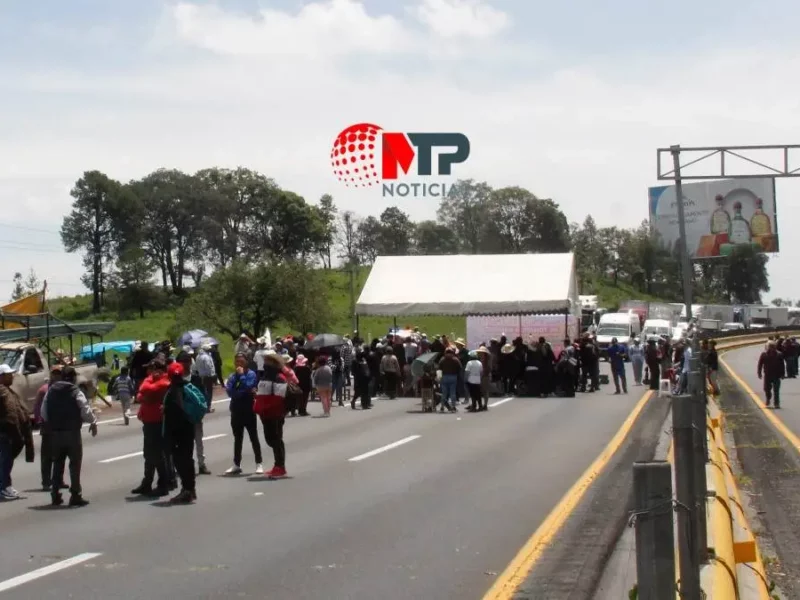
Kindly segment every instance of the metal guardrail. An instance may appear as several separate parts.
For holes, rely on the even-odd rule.
[[[634,464],[635,509],[638,600],[702,600],[770,600],[769,584],[756,540],[747,520],[724,439],[724,415],[713,397],[702,367],[690,374],[689,395],[673,396],[673,441],[669,453],[672,481],[665,478],[663,462],[639,463]],[[796,328],[789,327],[749,334],[729,335],[718,339],[717,350],[724,351],[761,343],[776,333],[800,335]],[[677,545],[670,529],[677,513]],[[666,580],[675,580],[677,589],[671,590],[662,583]],[[737,569],[738,565],[746,565],[746,570]]]

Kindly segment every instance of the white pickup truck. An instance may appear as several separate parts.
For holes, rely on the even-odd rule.
[[[36,345],[29,343],[1,343],[0,348],[0,364],[6,364],[15,371],[12,388],[23,401],[32,415],[37,393],[41,386],[49,381],[50,367],[45,356]],[[82,390],[90,402],[94,399],[97,392],[98,378],[102,371],[93,363],[81,365],[74,365],[78,375],[76,383]]]

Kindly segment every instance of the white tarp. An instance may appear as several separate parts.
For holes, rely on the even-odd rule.
[[[573,253],[555,254],[388,256],[377,257],[356,305],[356,314],[363,315],[399,316],[408,315],[477,315],[567,312],[580,315]]]

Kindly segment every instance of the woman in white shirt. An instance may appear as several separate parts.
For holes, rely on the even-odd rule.
[[[481,403],[481,378],[483,371],[483,366],[476,351],[469,352],[469,360],[466,365],[465,370],[465,377],[471,400],[471,405],[467,410],[470,412],[476,412],[480,409]]]

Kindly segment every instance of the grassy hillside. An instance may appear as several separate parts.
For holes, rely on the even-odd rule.
[[[91,297],[86,295],[67,298],[54,298],[49,300],[49,308],[57,316],[68,321],[116,321],[116,327],[105,340],[142,340],[154,341],[166,339],[174,323],[175,309],[167,309],[147,312],[143,320],[134,315],[129,318],[121,318],[117,313],[103,313],[91,316]],[[328,331],[342,334],[352,331],[352,321],[350,315],[350,287],[348,272],[333,270],[324,274],[329,279],[334,318]],[[466,320],[462,317],[429,317],[398,318],[397,325],[401,327],[418,327],[429,335],[444,334],[459,336],[466,336]],[[615,286],[610,281],[601,281],[593,286],[591,293],[599,294],[601,307],[616,308],[622,301],[630,299],[655,300],[625,285]],[[360,327],[362,335],[369,338],[383,335],[393,324],[395,319],[380,317],[360,317]],[[232,369],[233,340],[229,336],[210,330],[211,335],[217,337],[221,343],[220,348],[228,369]],[[355,283],[356,300],[365,283],[369,273],[369,267],[358,270]],[[273,336],[294,333],[286,325],[278,324],[273,330]],[[87,344],[89,339],[75,340],[76,350],[79,344]],[[198,323],[197,327],[202,328],[204,324]]]

